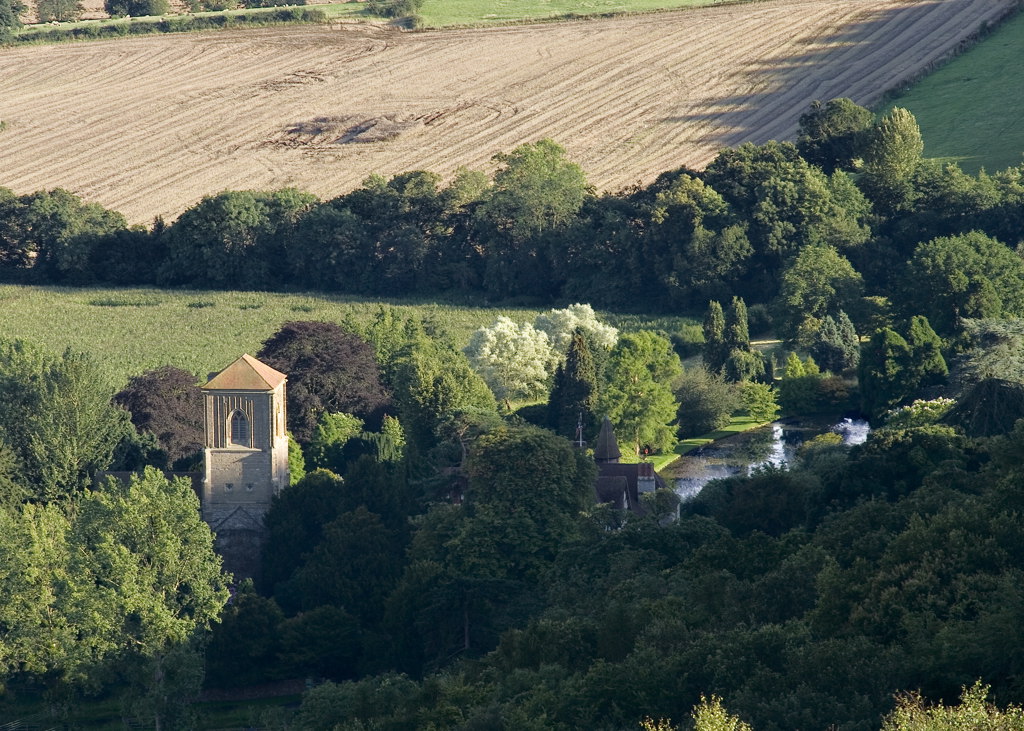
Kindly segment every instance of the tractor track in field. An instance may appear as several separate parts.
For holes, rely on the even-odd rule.
[[[489,169],[492,155],[547,136],[564,145],[598,189],[616,190],[680,166],[703,167],[725,146],[793,137],[798,119],[812,100],[847,96],[864,105],[943,59],[984,23],[1000,19],[1014,0],[772,0],[758,3],[569,22],[409,33],[371,25],[304,26],[157,36],[0,50],[0,117],[8,126],[0,136],[0,184],[21,193],[61,186],[143,223],[158,215],[173,218],[204,195],[227,189],[267,189],[293,185],[327,198],[352,189],[373,172],[388,175],[421,168],[449,176],[460,166]]]

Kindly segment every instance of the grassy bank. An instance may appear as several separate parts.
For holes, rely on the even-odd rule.
[[[973,174],[983,167],[990,172],[1021,164],[1024,151],[1024,126],[1019,123],[1024,114],[1024,94],[1021,94],[1019,69],[1021,56],[1024,52],[1024,13],[1018,13],[982,42],[915,84],[906,92],[893,99],[886,109],[896,106],[906,107],[916,116],[926,145],[925,156],[958,162],[965,171]]]
[[[672,461],[692,451],[715,441],[772,423],[758,421],[746,415],[732,417],[729,424],[721,429],[710,433],[680,441],[675,448],[675,454]]]

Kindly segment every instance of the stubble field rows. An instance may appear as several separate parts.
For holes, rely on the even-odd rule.
[[[0,118],[8,124],[0,139],[0,183],[20,193],[61,186],[143,223],[156,215],[174,217],[202,196],[223,190],[296,186],[328,198],[351,189],[369,175],[424,169],[450,175],[459,165],[486,169],[493,154],[545,136],[562,143],[599,189],[615,190],[682,165],[704,167],[723,146],[792,137],[800,114],[813,99],[849,96],[862,105],[940,60],[983,23],[996,21],[1014,0],[775,0],[695,10],[542,25],[410,33],[362,24],[217,32],[11,49],[0,51]]]

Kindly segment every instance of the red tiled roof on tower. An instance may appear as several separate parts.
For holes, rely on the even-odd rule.
[[[201,389],[270,391],[286,380],[286,375],[274,369],[246,353],[210,379]]]

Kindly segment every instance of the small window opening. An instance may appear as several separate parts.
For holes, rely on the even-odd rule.
[[[251,434],[249,421],[245,414],[240,410],[236,410],[232,412],[229,423],[229,444],[236,446],[243,446],[247,447],[251,446]]]
[[[233,483],[225,483],[225,490],[230,492],[233,488]]]

